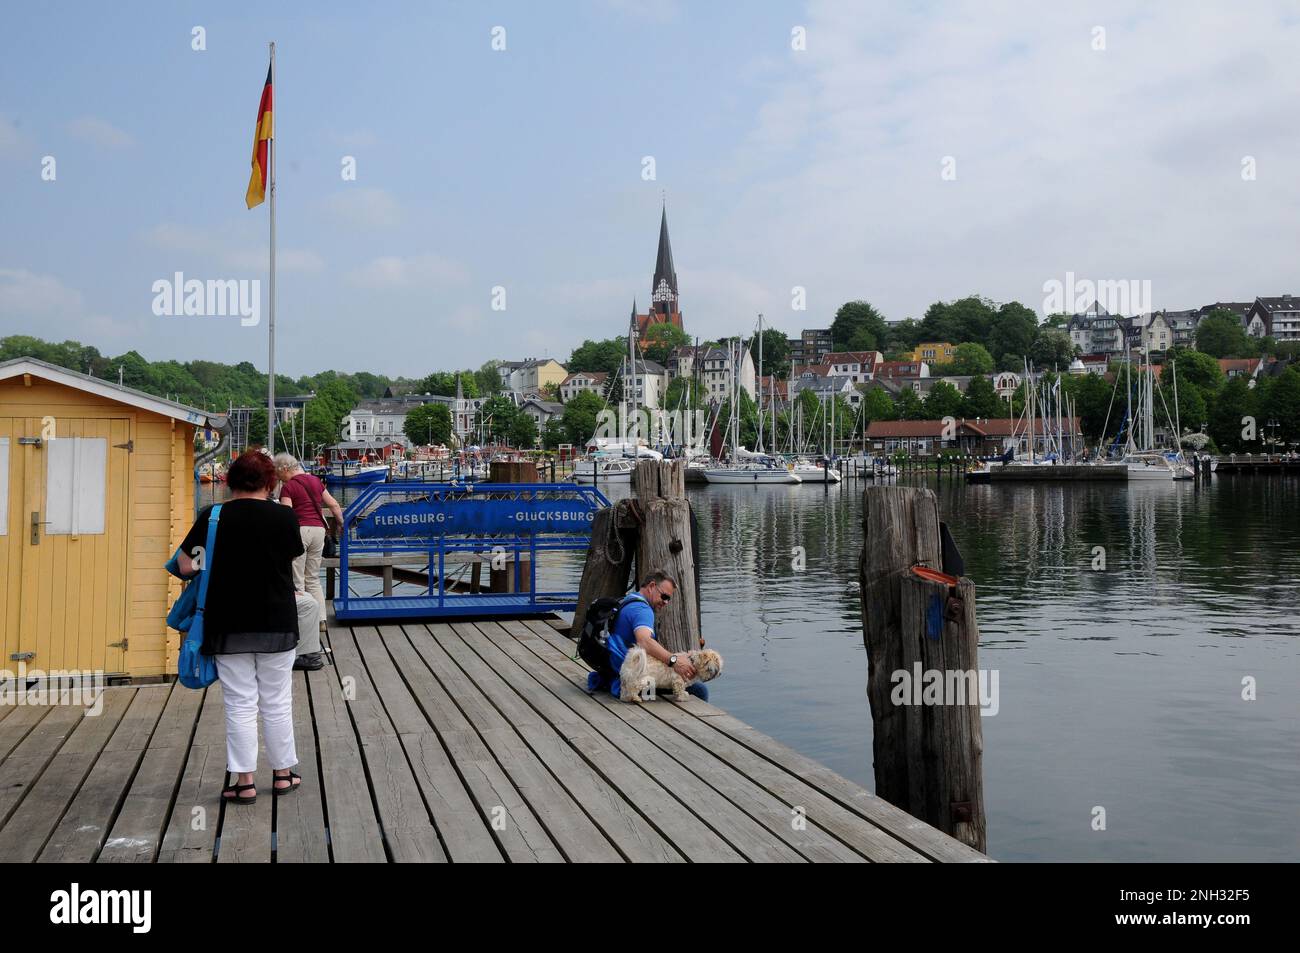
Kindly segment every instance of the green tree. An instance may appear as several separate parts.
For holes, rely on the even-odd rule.
[[[1036,313],[1015,301],[1003,304],[998,310],[997,316],[990,329],[986,343],[988,353],[998,356],[1000,364],[1009,354],[1016,367],[1021,366],[1021,359],[1028,354],[1039,332],[1039,326]]]
[[[424,378],[418,388],[420,393],[448,397],[455,397],[457,389],[457,379],[459,376],[463,397],[468,399],[480,397],[476,372],[469,371],[455,372],[437,371]]]
[[[477,391],[477,395],[489,397],[499,394],[501,390],[501,381],[498,369],[499,362],[495,360],[488,360],[474,374]]]
[[[1225,375],[1215,358],[1202,352],[1179,349],[1169,352],[1161,373],[1161,384],[1172,389],[1175,370],[1177,375],[1177,383],[1180,390],[1188,383],[1200,389],[1205,396],[1212,396],[1220,390],[1226,381]]]
[[[968,418],[992,418],[1004,416],[1005,411],[1001,399],[997,396],[989,376],[980,374],[971,380],[962,401],[961,416]]]
[[[676,348],[690,344],[690,338],[684,330],[666,322],[658,322],[650,325],[647,329],[643,339],[646,344],[644,354],[647,359],[666,365],[670,354]]]
[[[1239,319],[1231,312],[1226,309],[1214,309],[1198,324],[1194,333],[1195,344],[1198,351],[1216,358],[1247,355],[1250,350],[1248,337]]]
[[[927,418],[924,402],[911,387],[904,387],[895,400],[896,412],[896,419],[905,420],[922,420]]]
[[[622,363],[626,359],[628,347],[626,338],[620,337],[600,341],[584,340],[583,344],[573,351],[566,366],[570,374],[581,371],[592,372],[605,372],[613,375],[617,374]]]
[[[940,381],[933,385],[923,402],[925,418],[935,420],[950,416],[956,418],[962,414],[963,398],[961,392],[953,385],[945,381]]]
[[[884,341],[889,331],[886,321],[873,305],[863,300],[856,300],[844,303],[837,311],[830,327],[833,345],[837,351],[856,350],[877,350],[880,342]],[[860,336],[863,331],[870,337]]]
[[[478,414],[485,433],[492,438],[498,440],[507,439],[515,419],[521,413],[509,398],[498,396],[487,399],[480,407]]]
[[[1285,444],[1293,444],[1300,440],[1300,372],[1294,367],[1289,367],[1279,376],[1270,380],[1260,388],[1261,392],[1258,398],[1258,415],[1257,422],[1263,435],[1269,438],[1276,438]]]
[[[950,303],[938,302],[931,305],[921,323],[924,336],[923,340],[949,343],[970,342],[986,343],[997,314],[993,302],[978,296],[969,296]]]
[[[1258,442],[1246,441],[1242,435],[1247,425],[1245,418],[1255,415],[1254,400],[1246,377],[1237,377],[1227,381],[1208,409],[1210,435],[1220,450],[1227,453],[1258,452],[1263,448]]]
[[[578,447],[585,447],[587,443],[595,434],[599,414],[605,407],[604,401],[594,393],[584,391],[577,394],[566,404],[560,420],[568,442]]]
[[[878,420],[894,420],[897,411],[893,401],[882,387],[869,387],[864,394],[859,413],[866,423]]]
[[[532,449],[537,442],[538,434],[536,423],[531,415],[522,412],[516,414],[509,426],[507,438],[511,446],[521,449]]]
[[[672,379],[665,393],[661,405],[664,409],[672,411],[681,407],[685,409],[703,409],[705,405],[700,393],[700,389],[690,377],[679,376]],[[690,394],[687,403],[683,404],[684,396]]]
[[[1041,330],[1030,350],[1029,358],[1036,368],[1043,370],[1055,369],[1066,370],[1076,355],[1077,349],[1066,331],[1051,328]]]
[[[783,332],[771,327],[765,328],[761,336],[762,342],[762,362],[764,375],[774,375],[779,379],[785,379],[789,376],[791,351],[789,340]],[[757,370],[759,361],[759,336],[755,335],[750,344],[750,352]]]
[[[442,403],[434,402],[413,408],[407,415],[404,424],[404,432],[412,445],[446,445],[451,441],[452,419],[450,408]]]
[[[887,354],[894,353],[910,352],[925,339],[921,323],[912,318],[908,318],[889,325],[884,341],[878,343],[877,349]],[[903,358],[887,358],[891,359],[905,359]]]
[[[973,342],[958,344],[954,349],[954,358],[952,362],[952,374],[958,376],[970,376],[991,374],[994,370],[994,360],[986,348],[981,344]]]

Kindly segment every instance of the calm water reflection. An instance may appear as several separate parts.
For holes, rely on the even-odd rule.
[[[989,851],[1003,860],[1296,860],[1300,853],[1300,632],[1296,581],[1300,573],[1300,480],[1221,477],[1207,486],[934,486],[977,589],[981,666],[999,670],[1000,711],[983,719]],[[837,488],[716,486],[689,490],[701,527],[704,636],[727,658],[726,675],[712,687],[714,701],[743,720],[869,787],[874,787],[856,568],[862,540],[860,487],[848,482]],[[1242,679],[1258,681],[1258,701],[1242,701]],[[1107,831],[1091,830],[1093,807],[1106,809]],[[1093,571],[1094,547],[1104,547],[1106,571]],[[804,548],[806,568],[793,569],[795,546]]]

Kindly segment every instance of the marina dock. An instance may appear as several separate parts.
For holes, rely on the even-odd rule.
[[[226,782],[224,720],[219,683],[199,692],[172,683],[105,688],[100,715],[85,718],[80,707],[8,705],[0,709],[0,862],[196,863],[478,861],[969,862],[989,858],[720,710],[698,700],[631,705],[585,693],[586,667],[573,659],[573,643],[545,620],[346,627],[332,620],[327,637],[332,659],[322,671],[294,673],[295,724],[302,789],[287,797],[272,797],[269,767],[263,759],[255,805],[223,806],[220,793]]]

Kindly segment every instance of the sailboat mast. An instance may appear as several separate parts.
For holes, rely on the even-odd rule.
[[[753,448],[759,452],[763,452],[763,312],[758,312],[758,445]]]

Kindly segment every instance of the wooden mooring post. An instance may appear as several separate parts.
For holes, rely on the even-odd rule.
[[[636,495],[596,513],[571,633],[575,635],[581,630],[589,604],[599,596],[620,596],[629,589],[629,578],[635,561],[633,585],[653,569],[662,569],[676,580],[676,595],[656,616],[656,635],[661,644],[677,653],[698,647],[701,630],[692,510],[685,494],[685,469],[683,461],[639,460],[635,474]]]
[[[981,675],[977,658],[978,631],[973,582],[963,577],[954,586],[914,574],[913,567],[944,571],[937,496],[929,489],[901,486],[872,486],[864,489],[864,543],[859,563],[864,641],[868,656],[868,693],[873,722],[873,753],[877,794],[916,817],[948,833],[983,853],[987,847],[982,781]]]

